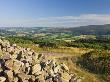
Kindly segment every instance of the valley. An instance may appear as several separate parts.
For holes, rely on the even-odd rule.
[[[86,31],[92,31],[91,33],[86,32],[82,29],[81,31],[80,27],[74,28],[56,28],[42,27],[24,28],[17,27],[15,28],[9,28],[1,29],[1,30],[0,34],[2,39],[5,39],[10,41],[10,44],[16,44],[24,48],[30,48],[36,52],[37,53],[39,53],[45,55],[46,59],[52,60],[56,59],[57,61],[57,62],[61,63],[62,62],[66,64],[64,65],[67,65],[70,71],[70,73],[75,73],[79,76],[84,78],[83,79],[82,82],[109,82],[110,80],[110,75],[109,70],[110,66],[110,38],[109,29],[108,25],[103,25],[101,26],[100,31],[97,25],[96,26],[92,28],[91,26],[85,26],[84,29],[90,28],[90,29]],[[64,74],[64,78],[67,78],[66,74],[65,76]],[[107,27],[107,31],[105,28],[105,26]],[[103,33],[103,29],[105,29],[104,32]],[[102,34],[99,34],[99,30],[100,32]],[[80,30],[80,34],[79,32]],[[72,29],[74,30],[71,30]],[[95,67],[97,68],[94,68]],[[96,71],[98,72],[95,72]]]

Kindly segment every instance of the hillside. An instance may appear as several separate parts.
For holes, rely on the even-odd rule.
[[[0,38],[0,82],[82,82],[83,78],[83,77],[77,75],[75,72],[73,73],[70,72],[68,66],[63,62],[58,62],[57,59],[50,59],[46,58],[49,56],[42,54],[38,53],[34,51],[30,48],[25,48],[18,46],[15,44],[10,44],[9,41],[3,39],[1,40]]]
[[[59,27],[60,28],[56,27],[11,27],[5,28],[0,30],[1,31],[0,34],[5,35],[7,35],[3,33],[8,33],[9,35],[13,35],[22,34],[30,36],[31,35],[42,33],[67,33],[75,35],[110,35],[110,24],[105,24],[107,25],[92,25],[86,26],[74,27],[70,27],[66,28],[65,26],[65,28]]]
[[[107,25],[94,25],[84,26],[76,27],[62,28],[52,28],[45,30],[45,32],[49,32],[53,33],[57,32],[60,33],[58,32],[65,33],[70,33],[74,35],[110,35],[110,24],[105,24]]]
[[[73,28],[65,28],[45,27],[27,27],[5,28],[0,30],[0,35],[2,38],[0,45],[1,46],[0,51],[0,61],[2,61],[0,70],[1,74],[0,78],[1,82],[5,81],[8,82],[13,82],[11,81],[18,82],[25,82],[25,80],[28,80],[28,82],[38,82],[38,80],[42,80],[45,82],[79,82],[75,80],[81,80],[81,82],[89,82],[87,81],[96,82],[109,82],[110,80],[110,69],[109,71],[110,65],[109,67],[110,61],[110,26],[109,24],[107,25],[94,25],[84,26]],[[68,72],[62,69],[62,62],[69,70],[69,72]],[[46,65],[45,67],[45,64],[50,63],[48,60],[56,63],[54,68],[54,64],[52,63],[50,66]],[[25,67],[21,67],[14,65],[14,63],[20,64],[24,64]],[[42,61],[44,66],[43,71],[41,71],[40,72]],[[37,73],[33,74],[33,69]],[[7,41],[3,39],[6,39],[10,41],[10,43]],[[39,60],[38,56],[42,56]],[[16,69],[17,66],[20,69]],[[59,73],[54,73],[57,71]],[[55,79],[58,81],[53,81]],[[39,68],[37,70],[36,66],[37,67]],[[44,76],[46,77],[44,79],[43,75]],[[40,75],[36,74],[40,73]],[[22,79],[25,78],[26,76],[26,79]],[[6,58],[8,57],[9,59]]]
[[[83,26],[75,28],[68,28],[65,30],[67,30],[72,32],[72,34],[79,35],[83,34],[84,35],[92,34],[97,35],[109,35],[110,33],[110,24],[106,24],[108,25],[95,25]]]

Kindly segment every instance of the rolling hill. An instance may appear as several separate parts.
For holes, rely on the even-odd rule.
[[[59,27],[27,27],[29,28],[25,27],[20,28],[22,27],[16,27],[14,28],[10,27],[2,29],[1,30],[0,34],[1,33],[5,33],[14,34],[18,32],[22,32],[23,33],[24,32],[25,34],[25,32],[30,34],[43,33],[69,33],[75,35],[110,35],[110,24],[105,24],[107,25],[90,25],[86,26],[74,27],[63,28],[61,27],[57,28]]]

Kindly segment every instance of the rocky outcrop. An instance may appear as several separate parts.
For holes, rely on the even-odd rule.
[[[82,80],[82,79],[78,77],[78,76],[74,74],[70,74],[69,72],[69,68],[63,63],[59,64],[58,62],[54,60],[50,60],[46,59],[45,55],[41,54],[35,52],[29,48],[24,48],[20,47],[15,44],[11,44],[6,40],[1,40],[0,38],[0,82],[81,82]]]

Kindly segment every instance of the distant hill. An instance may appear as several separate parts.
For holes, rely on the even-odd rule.
[[[1,28],[0,31],[0,36],[4,36],[15,35],[16,33],[12,31],[12,32],[9,31]]]
[[[106,24],[108,25],[96,25],[82,26],[74,28],[66,28],[65,30],[69,31],[70,32],[75,35],[88,34],[101,35],[110,35],[110,24]]]
[[[24,28],[26,27],[20,28],[19,27],[4,29],[0,30],[2,34],[3,33],[8,34],[6,33],[11,34],[15,34],[17,32],[23,32],[21,33],[25,32],[24,33],[28,32],[29,34],[42,33],[70,33],[74,35],[110,35],[110,24],[105,24],[107,25],[93,25],[85,26],[75,27],[65,28],[61,28],[55,27],[57,28],[53,27],[34,27]]]
[[[83,26],[77,27],[63,28],[51,28],[53,27],[42,28],[44,29],[39,31],[41,32],[46,33],[70,33],[74,35],[83,35],[81,34],[86,35],[92,35],[90,34],[97,35],[110,35],[110,24],[105,24],[107,25],[95,25]],[[37,30],[36,29],[36,31],[37,31]]]

